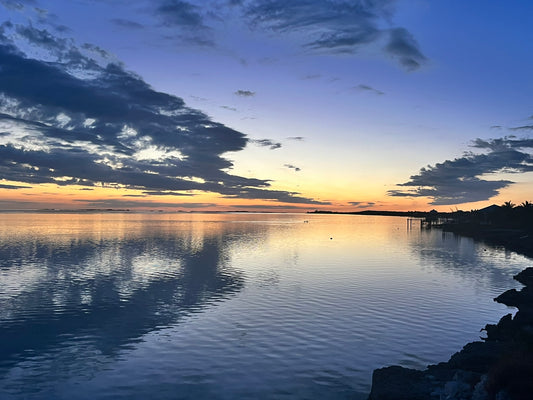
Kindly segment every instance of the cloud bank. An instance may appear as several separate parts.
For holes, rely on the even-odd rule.
[[[203,112],[188,107],[181,98],[154,90],[138,76],[128,71],[119,63],[115,62],[102,50],[90,45],[76,46],[69,40],[57,37],[47,31],[28,26],[14,25],[8,22],[0,25],[0,175],[4,179],[18,184],[55,184],[60,186],[79,185],[88,187],[101,186],[143,190],[147,193],[182,193],[186,191],[214,192],[229,198],[266,199],[292,203],[323,204],[292,192],[271,190],[269,180],[241,177],[230,173],[233,163],[223,156],[229,152],[242,151],[249,141],[244,134],[212,120]]]
[[[472,143],[472,147],[484,151],[484,153],[478,154],[470,152],[461,157],[421,169],[419,173],[410,177],[410,180],[396,186],[411,188],[390,190],[388,195],[399,197],[428,197],[433,199],[432,205],[450,205],[487,200],[499,194],[500,190],[515,182],[507,180],[492,180],[486,179],[487,175],[499,173],[521,173],[533,171],[533,158],[531,154],[533,147],[533,139],[519,139],[513,136],[503,138],[487,140],[477,139]]]

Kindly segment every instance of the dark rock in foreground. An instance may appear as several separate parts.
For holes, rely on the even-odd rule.
[[[372,389],[368,400],[533,400],[533,268],[530,267],[513,277],[526,286],[520,291],[512,289],[497,297],[495,301],[511,306],[517,307],[518,311],[513,318],[511,314],[505,316],[495,325],[489,324],[483,329],[487,335],[483,342],[473,342],[468,344],[460,351],[452,356],[448,362],[428,366],[426,370],[421,371],[395,366],[387,367],[375,370],[372,379]]]

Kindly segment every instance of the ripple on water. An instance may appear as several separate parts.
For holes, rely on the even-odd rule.
[[[466,343],[477,338],[481,327],[508,312],[491,299],[515,284],[511,276],[530,263],[525,258],[431,231],[406,231],[404,218],[308,215],[304,224],[301,215],[37,215],[21,215],[0,221],[0,335],[0,385],[8,399],[228,399],[239,398],[288,399],[366,398],[373,369],[393,363],[415,368],[446,359]]]

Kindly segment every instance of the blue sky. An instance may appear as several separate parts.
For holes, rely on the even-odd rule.
[[[0,208],[127,206],[148,206],[187,209],[383,209],[477,208],[509,200],[517,202],[532,200],[533,82],[531,78],[533,32],[529,20],[533,7],[528,1],[410,1],[218,0],[197,2],[182,0],[128,1],[88,1],[0,0],[2,58],[0,66],[0,142],[1,162]]]

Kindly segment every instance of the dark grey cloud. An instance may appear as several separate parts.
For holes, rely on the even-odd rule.
[[[306,208],[301,206],[285,205],[256,205],[244,204],[242,205],[236,205],[230,206],[233,208],[239,210],[251,210],[255,211],[264,210],[269,210],[274,211],[287,209],[298,210],[302,210],[300,211],[306,210]]]
[[[500,190],[515,182],[507,180],[488,180],[484,178],[487,174],[502,172],[511,173],[521,173],[533,171],[533,158],[531,154],[533,147],[533,139],[518,139],[513,136],[489,140],[477,139],[472,143],[472,147],[486,152],[478,155],[470,152],[461,157],[421,169],[419,173],[410,177],[410,181],[396,185],[402,187],[409,187],[413,189],[399,189],[391,190],[387,193],[392,196],[405,197],[429,197],[434,200],[430,204],[439,205],[448,205],[487,200],[499,194]]]
[[[234,107],[229,106],[223,105],[219,107],[227,110],[236,112],[238,110]]]
[[[285,164],[283,165],[287,168],[292,169],[297,172],[301,171],[301,168],[295,166],[291,164]]]
[[[297,192],[290,192],[270,190],[268,191],[261,190],[259,189],[252,188],[241,190],[238,194],[232,195],[227,195],[226,198],[242,198],[255,199],[259,198],[264,199],[276,200],[287,203],[299,203],[303,204],[324,205],[331,205],[331,203],[327,201],[320,201],[307,199],[299,196]],[[264,197],[258,197],[258,193],[264,193],[260,195]]]
[[[245,3],[244,8],[245,17],[252,27],[267,29],[278,34],[291,35],[305,47],[312,50],[318,50],[333,53],[355,53],[362,47],[378,43],[385,40],[386,44],[384,48],[385,53],[399,60],[400,64],[410,70],[420,67],[426,60],[412,35],[404,28],[399,27],[390,29],[380,28],[385,23],[389,23],[394,11],[393,7],[396,0],[379,0],[375,1],[359,0],[318,1],[314,0],[256,0]]]
[[[238,91],[234,92],[235,95],[243,97],[251,97],[255,96],[256,93],[254,91],[246,90],[236,90]]]
[[[307,75],[302,78],[304,80],[314,80],[319,79],[323,76],[320,74],[309,74],[311,75]]]
[[[31,188],[31,186],[12,185],[6,184],[1,184],[0,182],[0,189],[6,189],[15,190],[20,189]]]
[[[378,95],[382,95],[386,94],[384,92],[367,85],[364,84],[360,84],[358,85],[353,88],[359,91],[360,91],[372,93]]]
[[[205,16],[201,7],[188,1],[176,0],[159,0],[150,4],[155,5],[154,12],[157,17],[161,20],[162,25],[171,29],[170,33],[164,36],[166,39],[175,40],[182,43],[211,47],[215,45],[215,41],[212,29],[204,22]],[[212,15],[208,8],[205,14]]]
[[[259,139],[255,140],[252,140],[250,141],[257,145],[263,147],[268,147],[272,150],[278,149],[282,147],[282,144],[278,142],[274,142],[273,140],[269,139]]]
[[[156,12],[158,13],[165,23],[171,26],[183,26],[193,28],[203,28],[205,27],[199,7],[188,2],[179,0],[166,0],[158,2],[160,3],[156,8]]]
[[[146,195],[152,196],[150,195],[163,196],[194,196],[193,194],[189,193],[178,192],[166,191],[144,191],[143,193],[143,197],[148,196]]]
[[[510,128],[510,130],[515,131],[528,131],[533,130],[533,125],[527,125],[523,126],[515,127]]]
[[[111,19],[111,22],[116,25],[122,28],[133,29],[137,30],[140,29],[144,29],[144,25],[140,23],[127,19],[117,18],[113,18],[115,19]]]
[[[419,68],[426,60],[425,56],[421,52],[415,39],[405,28],[395,28],[388,31],[389,37],[388,42],[385,48],[386,52],[399,60],[400,64],[409,70],[414,70]]]
[[[243,150],[249,140],[244,134],[212,120],[203,112],[188,107],[181,98],[154,90],[138,76],[105,58],[105,51],[97,61],[86,54],[98,53],[98,49],[90,46],[76,47],[69,40],[57,38],[45,30],[4,24],[0,30],[0,121],[4,135],[0,136],[0,175],[4,180],[29,184],[52,183],[58,185],[104,186],[142,190],[149,192],[184,192],[194,190],[218,193],[227,197],[261,199],[316,204],[314,200],[301,197],[297,193],[271,190],[269,180],[242,177],[230,174],[233,163],[224,157],[224,153]],[[30,45],[47,51],[47,61],[30,57],[17,46],[16,38],[25,38]]]
[[[305,137],[301,136],[295,136],[291,137],[287,137],[288,140],[300,141],[304,141],[305,139]]]
[[[21,10],[25,8],[25,6],[32,6],[36,4],[37,3],[33,0],[0,0],[0,5],[1,5],[8,9]]]
[[[374,202],[364,202],[355,201],[347,203],[358,208],[363,208],[361,209],[368,208],[375,206],[377,204]]]

